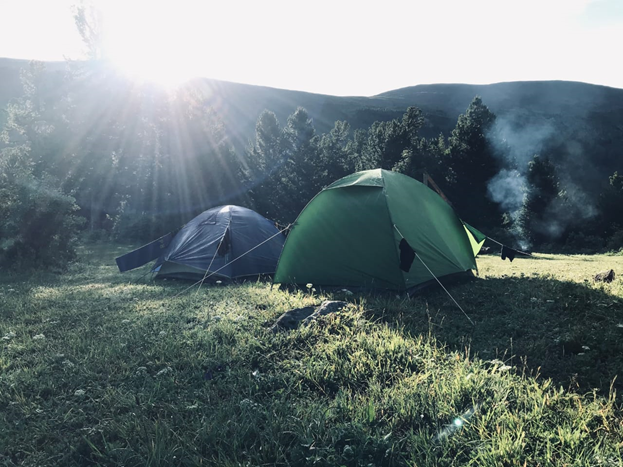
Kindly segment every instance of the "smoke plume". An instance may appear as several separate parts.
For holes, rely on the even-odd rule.
[[[570,148],[569,141],[561,141],[560,133],[549,120],[535,116],[528,116],[517,112],[503,117],[499,117],[487,136],[501,162],[502,170],[488,182],[488,192],[491,199],[500,205],[501,209],[508,214],[513,221],[517,221],[529,189],[527,182],[528,164],[535,155],[543,155],[547,157],[553,148],[558,147]],[[573,148],[573,154],[569,151],[554,161],[564,196],[564,206],[558,201],[547,207],[546,221],[536,227],[553,241],[560,238],[569,226],[598,214],[592,199],[573,181],[572,172],[579,172],[581,167],[586,167],[586,162],[581,145],[577,143]],[[528,245],[526,237],[515,222],[511,231],[519,244]],[[567,163],[571,157],[574,163]],[[525,123],[529,117],[531,123]]]

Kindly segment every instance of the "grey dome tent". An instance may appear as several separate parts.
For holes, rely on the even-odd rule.
[[[158,258],[152,270],[157,273],[156,278],[172,278],[200,280],[207,275],[212,279],[233,279],[274,274],[285,239],[272,222],[250,209],[232,205],[227,205],[210,209],[197,216],[180,229],[175,235],[169,234],[115,260],[121,272],[143,265],[152,260]]]

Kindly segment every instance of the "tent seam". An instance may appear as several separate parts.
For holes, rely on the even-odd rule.
[[[386,187],[386,181],[382,171],[381,174],[383,184],[382,188],[385,199],[385,206],[387,210],[388,216],[390,220],[390,224],[391,237],[394,242],[394,251],[396,255],[396,264],[399,265],[400,263],[400,257],[397,246],[395,244],[394,226],[395,226],[391,212],[389,208],[388,197]],[[399,269],[402,280],[403,289],[406,291],[407,287],[405,275],[403,271]]]

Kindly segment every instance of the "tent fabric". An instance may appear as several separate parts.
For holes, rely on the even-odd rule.
[[[309,283],[320,286],[345,286],[404,291],[431,280],[431,275],[420,262],[413,262],[407,270],[401,269],[400,243],[403,238],[438,277],[476,269],[475,256],[464,226],[452,209],[439,195],[421,183],[405,175],[379,169],[352,174],[337,181],[320,192],[301,212],[286,240],[274,278],[275,283],[303,285]]]
[[[279,256],[286,238],[282,235],[272,222],[252,210],[238,206],[228,205],[214,208],[204,212],[185,225],[172,240],[169,246],[155,264],[154,269],[158,271],[157,277],[164,278],[202,279],[207,274],[216,273],[211,277],[231,279],[253,276],[274,274]]]
[[[475,228],[463,221],[462,221],[465,229],[468,235],[469,240],[473,250],[474,256],[478,255],[484,243],[487,238],[487,236]]]
[[[125,272],[147,264],[147,263],[156,259],[162,255],[163,251],[170,243],[173,237],[173,233],[168,233],[150,243],[122,256],[115,258],[117,264],[120,272]]]
[[[157,258],[152,270],[160,278],[174,278],[198,280],[214,272],[213,278],[228,279],[274,274],[285,239],[272,222],[252,210],[238,206],[228,205],[210,209],[197,216],[179,230],[175,236],[170,233],[136,250],[116,259],[121,272],[133,269]]]

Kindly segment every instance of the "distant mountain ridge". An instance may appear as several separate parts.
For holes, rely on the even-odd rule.
[[[256,120],[264,109],[274,111],[282,125],[298,106],[306,108],[319,134],[329,131],[336,120],[347,120],[353,129],[365,129],[378,120],[389,120],[400,117],[409,106],[416,106],[423,110],[426,122],[421,135],[435,137],[442,133],[448,137],[458,118],[477,94],[497,116],[500,129],[511,145],[515,143],[517,158],[531,157],[530,151],[549,151],[557,162],[569,165],[574,179],[576,170],[582,171],[580,176],[593,182],[616,170],[623,171],[623,89],[576,82],[558,81],[508,82],[486,85],[454,84],[435,84],[419,85],[390,91],[371,97],[357,96],[341,97],[199,78],[185,83],[204,94],[223,120],[236,147],[242,149],[253,139]],[[0,108],[4,107],[9,100],[20,95],[19,69],[28,64],[26,60],[0,59]],[[48,67],[51,73],[62,71],[63,62],[50,62]]]

